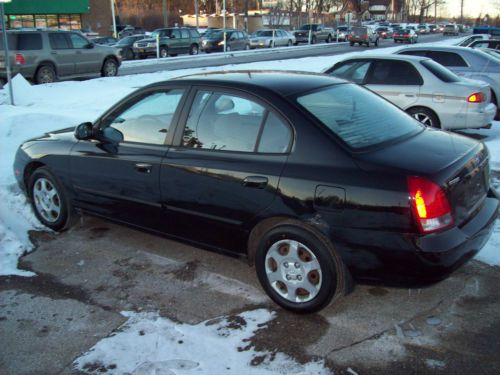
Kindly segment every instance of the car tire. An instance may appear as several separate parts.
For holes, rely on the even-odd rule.
[[[346,276],[347,272],[340,257],[326,239],[300,223],[285,223],[273,226],[260,239],[256,254],[255,262],[257,275],[263,288],[273,301],[284,308],[299,313],[309,313],[317,311],[328,305],[332,299],[345,293]]]
[[[332,41],[332,36],[329,34],[326,40],[326,43],[331,43]]]
[[[101,76],[106,77],[113,77],[117,75],[118,73],[118,65],[117,61],[112,58],[107,58],[104,62],[101,71]]]
[[[275,43],[272,41],[271,41],[268,46],[268,48],[274,48],[275,47]]]
[[[433,111],[427,108],[423,107],[416,107],[408,109],[407,112],[409,114],[416,119],[416,120],[429,127],[437,128],[441,128],[438,117],[436,115]]]
[[[249,44],[246,44],[244,48],[244,50],[248,51],[249,50],[251,49]]]
[[[159,52],[159,57],[162,58],[167,58],[169,56],[168,52],[168,48],[166,47],[160,47]]]
[[[61,231],[67,228],[71,223],[74,215],[73,214],[65,189],[55,176],[46,167],[42,167],[35,170],[29,178],[28,187],[29,196],[31,200],[31,204],[36,216],[41,223],[47,227],[55,231]]]
[[[287,45],[287,47],[291,47],[293,44],[291,40],[288,40]]]
[[[351,47],[355,45],[354,44],[353,42],[350,42],[350,45]]]
[[[367,47],[370,47],[370,41],[367,41],[366,44]]]
[[[194,44],[193,43],[190,47],[189,54],[192,55],[198,55],[199,53],[199,49],[198,45]]]
[[[51,83],[56,81],[57,80],[57,76],[55,71],[54,66],[46,64],[48,65],[43,65],[38,68],[35,75],[35,80],[37,84]]]
[[[376,41],[375,40],[374,44],[377,48],[379,44],[379,40],[377,38]]]

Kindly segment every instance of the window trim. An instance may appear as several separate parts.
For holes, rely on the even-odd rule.
[[[401,86],[424,86],[425,82],[422,76],[416,67],[410,62],[402,60],[392,59],[367,59],[371,60],[371,64],[363,81],[362,85],[370,85]],[[372,78],[373,72],[377,64],[386,62],[395,62],[409,65],[414,71],[418,75],[420,83],[416,84],[398,83],[399,84],[379,83],[370,83],[368,80]]]
[[[192,86],[183,106],[182,112],[179,117],[177,123],[171,146],[184,150],[196,150],[196,152],[214,152],[235,154],[256,155],[287,155],[291,153],[295,142],[296,135],[295,130],[288,119],[280,110],[263,98],[247,91],[225,86],[196,84]],[[241,151],[197,148],[187,147],[183,146],[182,141],[184,130],[196,96],[201,91],[217,92],[224,95],[234,95],[255,102],[260,105],[265,109],[253,151]],[[290,136],[289,144],[285,152],[281,153],[257,152],[260,142],[260,137],[263,132],[265,123],[271,110],[283,123],[288,129]]]
[[[112,115],[117,112],[121,112],[131,107],[147,96],[159,92],[171,91],[176,89],[185,90],[178,104],[168,131],[162,144],[157,144],[142,142],[123,141],[119,144],[128,145],[142,145],[158,147],[169,147],[172,145],[172,141],[177,131],[179,119],[183,111],[191,91],[189,86],[179,85],[174,85],[170,86],[156,86],[150,87],[143,91],[137,91],[124,98],[116,105],[104,113],[93,125],[93,131],[97,134],[102,127],[104,122]]]

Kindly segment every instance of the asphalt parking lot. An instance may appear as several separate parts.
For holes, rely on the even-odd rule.
[[[409,374],[435,373],[458,374],[500,374],[500,297],[500,268],[472,261],[445,281],[425,289],[397,289],[374,285],[357,285],[353,293],[317,314],[299,316],[280,309],[270,301],[260,288],[254,272],[243,260],[217,254],[90,217],[83,217],[75,228],[60,234],[33,231],[31,235],[37,249],[22,258],[20,268],[36,271],[36,278],[11,277],[0,277],[0,327],[2,346],[0,353],[1,374],[76,374],[72,361],[101,339],[113,333],[124,321],[121,311],[154,311],[177,322],[194,324],[222,316],[234,316],[244,311],[265,308],[276,312],[276,318],[254,336],[249,344],[257,350],[269,353],[284,352],[302,363],[320,359],[336,374]]]

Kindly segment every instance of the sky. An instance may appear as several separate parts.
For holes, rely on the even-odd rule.
[[[488,14],[494,18],[496,15],[500,14],[500,0],[464,0],[464,16],[468,16],[476,18],[481,12],[482,16]],[[446,0],[449,15],[451,16],[460,17],[461,0]]]

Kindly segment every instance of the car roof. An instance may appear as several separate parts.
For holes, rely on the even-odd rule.
[[[394,55],[368,54],[364,53],[359,55],[346,58],[340,61],[355,60],[373,59],[382,60],[396,60],[403,61],[418,62],[424,60],[430,60],[430,58],[425,56],[403,55]]]
[[[196,84],[211,85],[251,89],[255,88],[273,91],[282,96],[289,96],[298,93],[313,90],[318,88],[335,84],[346,83],[347,81],[317,73],[290,71],[256,70],[244,70],[240,71],[225,71],[201,73],[174,78],[172,81],[182,81]]]
[[[442,45],[444,46],[424,46],[406,47],[402,49],[397,51],[397,53],[407,50],[416,50],[443,51],[466,52],[470,52],[471,48],[468,47],[456,46]]]

